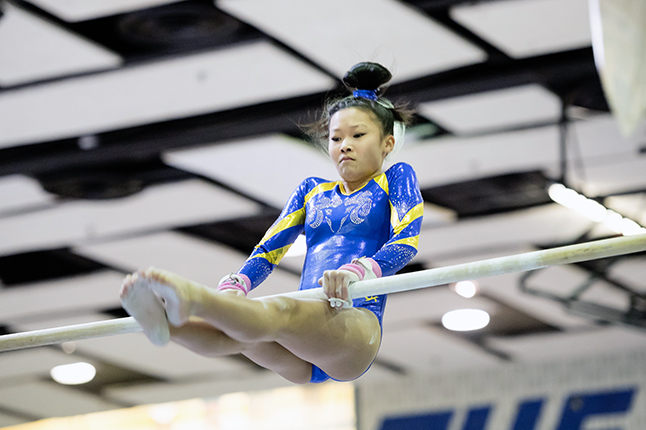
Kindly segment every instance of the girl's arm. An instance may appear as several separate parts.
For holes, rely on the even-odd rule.
[[[302,182],[292,194],[280,215],[254,249],[249,257],[237,273],[224,278],[220,283],[219,289],[227,290],[232,288],[247,293],[265,280],[285,255],[298,236],[304,229],[305,215],[305,198],[311,186],[312,179],[308,178]],[[241,280],[244,285],[237,287],[231,285],[236,283],[240,285]]]
[[[390,238],[372,257],[362,257],[342,266],[336,270],[325,272],[319,283],[324,289],[333,307],[345,307],[350,306],[347,289],[350,282],[393,275],[411,261],[417,252],[424,205],[416,175],[411,166],[400,162],[387,171],[387,183],[391,212]]]

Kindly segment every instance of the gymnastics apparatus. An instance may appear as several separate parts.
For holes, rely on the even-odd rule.
[[[348,288],[351,298],[394,293],[444,285],[460,281],[469,280],[504,274],[529,271],[557,265],[569,264],[646,251],[646,234],[613,238],[543,250],[474,262],[355,282]],[[100,337],[138,332],[143,331],[134,318],[129,317],[103,321],[11,334],[0,336],[0,352],[9,351]],[[280,295],[302,299],[328,299],[321,288],[286,293]]]

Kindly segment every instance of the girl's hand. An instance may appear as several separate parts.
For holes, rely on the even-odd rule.
[[[361,257],[341,266],[336,270],[331,270],[325,271],[323,276],[319,281],[333,308],[348,307],[352,307],[352,303],[348,288],[350,283],[366,279],[373,279],[381,277],[381,270],[376,261],[371,258]]]
[[[324,272],[323,277],[319,279],[319,283],[322,287],[330,303],[331,307],[336,308],[352,307],[352,303],[349,296],[348,287],[351,282],[355,282],[359,280],[358,275],[349,270],[328,270]]]
[[[246,297],[246,296],[243,291],[235,289],[225,289],[217,291],[220,294],[225,294],[237,296]]]
[[[232,273],[220,279],[218,286],[216,290],[221,293],[233,294],[239,296],[246,296],[251,288],[251,282],[249,278],[245,275],[241,274],[236,274]]]

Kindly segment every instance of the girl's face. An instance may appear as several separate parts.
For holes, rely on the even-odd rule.
[[[382,136],[381,126],[371,113],[357,108],[346,108],[335,113],[330,119],[329,142],[329,154],[341,178],[345,183],[347,192],[353,192],[374,177],[380,175],[385,156],[391,152],[394,146],[394,139],[392,135]]]

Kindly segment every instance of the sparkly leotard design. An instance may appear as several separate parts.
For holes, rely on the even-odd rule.
[[[326,270],[334,270],[358,257],[372,257],[382,269],[382,277],[394,274],[408,263],[416,254],[423,212],[423,201],[414,171],[408,164],[398,163],[367,183],[364,187],[349,195],[345,194],[341,181],[332,182],[317,178],[306,178],[293,193],[279,217],[256,247],[239,272],[249,277],[253,289],[266,278],[280,261],[300,233],[305,233],[308,251],[305,259],[299,290],[319,287],[318,281]],[[364,307],[375,313],[381,323],[386,296],[355,298],[352,303],[356,307]]]

